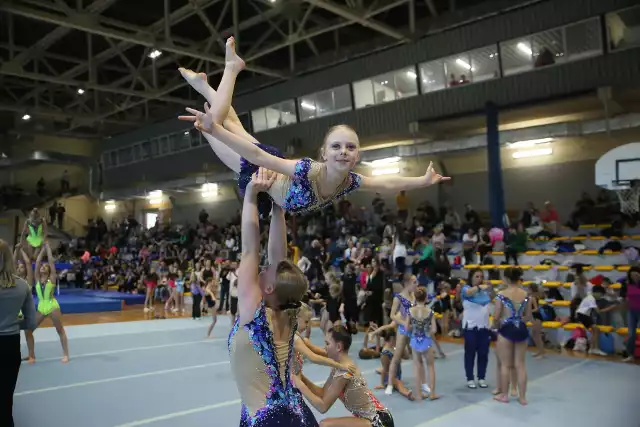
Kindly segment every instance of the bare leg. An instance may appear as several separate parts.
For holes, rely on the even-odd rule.
[[[36,360],[35,359],[35,343],[33,333],[33,331],[27,330],[24,331],[28,352],[28,357],[22,360],[27,360],[29,364],[34,364]]]
[[[68,363],[69,359],[68,341],[67,336],[62,323],[61,318],[61,314],[59,310],[57,310],[51,313],[51,318],[58,334],[59,335],[63,351],[62,363]]]
[[[419,402],[423,400],[422,384],[422,380],[424,375],[424,367],[422,359],[422,355],[419,351],[414,351],[413,354],[414,369],[415,389],[416,390],[415,395],[415,399]]]
[[[437,349],[439,354],[439,357],[444,358],[446,357],[446,355],[443,351],[439,343],[435,337],[433,337],[433,346],[434,344]]]
[[[519,397],[518,400],[521,405],[527,405],[526,397],[527,385],[526,355],[527,347],[527,342],[526,341],[515,344],[514,355],[515,372],[517,376],[518,393]]]
[[[385,393],[388,395],[392,395],[392,391],[394,382],[397,378],[397,370],[402,358],[408,339],[405,335],[399,334],[398,333],[396,341],[396,346],[392,360],[389,369],[389,377],[387,389]]]
[[[435,400],[441,398],[436,392],[436,384],[435,361],[435,352],[433,348],[430,348],[427,352],[426,359],[427,357],[427,364],[429,372],[429,380],[430,394],[429,396],[430,400]]]
[[[207,338],[211,337],[211,334],[217,322],[217,314],[215,306],[211,308],[212,314],[212,322],[209,327],[207,333]]]
[[[513,367],[510,371],[510,395],[513,397],[518,397],[518,375],[515,367]],[[515,366],[515,362],[514,361],[514,366]]]
[[[532,337],[536,347],[537,351],[534,357],[540,357],[544,356],[545,351],[544,344],[542,338],[542,322],[539,320],[534,320],[532,330]]]
[[[499,387],[500,393],[493,398],[496,400],[504,403],[508,403],[508,397],[510,373],[514,363],[513,361],[514,355],[513,344],[499,334],[496,346],[497,353],[500,360],[500,383]]]

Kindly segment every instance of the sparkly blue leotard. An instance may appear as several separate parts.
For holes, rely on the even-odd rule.
[[[338,199],[360,188],[361,176],[350,171],[348,176],[331,197],[323,200],[318,193],[317,182],[321,164],[309,158],[303,158],[297,161],[293,178],[278,175],[272,189],[277,192],[282,191],[282,207],[289,212],[296,214],[322,209]],[[241,157],[241,167],[238,179],[239,186],[242,196],[253,174],[258,170],[258,166]],[[273,199],[264,192],[258,199],[258,207],[261,215],[269,213]],[[283,158],[279,150],[275,148],[261,144],[256,144],[263,150],[275,156]]]
[[[400,304],[399,310],[403,318],[406,318],[409,314],[409,309],[415,305],[415,303],[406,298],[400,293],[393,294],[399,300]],[[398,333],[405,336],[410,337],[411,335],[406,329],[404,325],[398,325]]]
[[[410,346],[414,351],[423,352],[427,350],[431,347],[433,342],[430,331],[432,319],[434,312],[430,310],[430,311],[426,318],[419,320],[413,317],[410,318],[411,327],[412,327]]]
[[[527,306],[530,297],[526,297],[521,303],[518,309],[516,311],[513,301],[507,297],[499,293],[497,297],[502,303],[504,307],[509,309],[510,315],[502,319],[498,331],[503,337],[513,342],[521,342],[527,340],[529,336],[528,328],[524,319],[523,318],[524,311]]]
[[[237,318],[229,336],[228,342],[231,365],[242,401],[240,427],[317,427],[318,423],[303,399],[302,394],[293,385],[290,379],[290,367],[293,345],[294,329],[288,343],[274,343],[264,303],[255,312],[253,321],[241,327]],[[282,370],[282,362],[285,366]]]

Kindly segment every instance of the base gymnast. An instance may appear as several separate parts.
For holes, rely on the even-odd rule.
[[[228,341],[231,368],[242,402],[240,427],[313,427],[318,425],[316,420],[290,379],[291,360],[293,355],[298,313],[303,295],[307,292],[308,284],[304,274],[291,262],[286,259],[286,231],[284,211],[277,206],[273,206],[268,245],[268,255],[269,265],[259,274],[260,248],[260,233],[257,200],[258,193],[268,190],[276,177],[270,172],[260,169],[247,186],[243,206],[241,227],[242,249],[242,260],[238,269],[238,304],[239,314],[230,333]]]
[[[230,169],[239,174],[239,185],[242,193],[252,175],[259,166],[277,172],[276,180],[267,193],[274,202],[288,211],[295,213],[317,210],[359,188],[377,192],[384,190],[395,192],[426,187],[450,179],[435,173],[431,163],[422,177],[385,176],[381,177],[366,177],[352,172],[360,157],[360,146],[357,134],[351,127],[344,125],[332,127],[328,132],[320,150],[322,161],[318,162],[308,158],[297,160],[284,159],[277,149],[261,144],[244,130],[231,106],[236,77],[244,67],[244,61],[237,56],[233,36],[227,40],[226,47],[225,69],[217,92],[207,84],[206,75],[181,68],[180,72],[189,84],[207,99],[211,111],[206,103],[204,113],[187,107],[192,116],[180,116],[179,119],[194,122],[195,127],[201,131],[217,155]],[[268,205],[261,205],[261,213],[268,213]]]
[[[294,376],[294,381],[307,400],[321,413],[326,413],[339,397],[345,406],[355,417],[327,418],[320,423],[320,427],[394,427],[393,415],[375,397],[367,385],[366,381],[359,370],[354,374],[341,370],[334,369],[323,387],[319,387],[302,375]],[[352,341],[352,337],[349,331],[342,325],[332,327],[325,337],[326,350],[329,357],[343,364],[354,363],[348,355]]]

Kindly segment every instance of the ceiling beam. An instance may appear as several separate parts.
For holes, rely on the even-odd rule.
[[[171,24],[174,25],[192,16],[195,12],[190,4],[188,4],[174,11],[170,17]],[[111,59],[118,55],[118,50],[114,49],[107,49],[93,56],[91,61],[94,66]],[[61,75],[61,77],[69,78],[73,78],[86,72],[89,70],[89,61],[85,63],[72,68]],[[139,34],[147,33],[152,35],[164,30],[165,19],[163,18],[138,33]],[[38,95],[42,91],[48,88],[40,86],[21,98],[20,102],[24,102]],[[198,4],[202,7],[208,7],[223,0],[200,0]],[[131,43],[121,42],[117,46],[121,51],[131,46]],[[171,58],[162,58],[160,62],[169,61]],[[134,76],[127,76],[129,82]],[[172,60],[169,62],[163,62],[167,64],[176,61]]]
[[[409,38],[400,32],[386,25],[366,17],[362,14],[349,9],[326,0],[303,0],[308,3],[322,9],[329,11],[348,20],[359,24],[398,40],[406,42],[410,41]]]
[[[333,31],[336,29],[351,25],[351,21],[345,20],[345,21],[325,27],[307,32],[306,34],[295,37],[288,41],[265,49],[255,54],[252,58],[246,59],[247,61],[264,56],[272,52],[286,47],[292,43],[297,43],[324,33]],[[410,0],[396,0],[374,10],[367,11],[363,17],[369,18],[396,7],[406,4]],[[138,100],[125,105],[120,106],[110,112],[100,115],[100,118],[106,118],[135,107],[145,102],[145,100]],[[169,85],[157,93],[156,96],[164,96],[185,86],[187,83],[182,80],[175,84]],[[209,77],[222,71],[221,69],[208,73]]]
[[[89,33],[124,41],[175,54],[203,60],[224,66],[225,58],[187,48],[179,47],[170,42],[158,40],[154,37],[149,35],[138,35],[112,29],[101,25],[95,16],[85,13],[79,13],[75,12],[64,15],[46,12],[16,4],[15,2],[10,1],[0,4],[0,10],[28,18]],[[246,69],[256,73],[278,78],[286,78],[287,75],[279,71],[247,64]]]
[[[23,66],[29,61],[37,57],[43,53],[56,42],[69,33],[71,29],[63,27],[57,27],[52,31],[33,45],[27,50],[20,53],[13,60],[14,62]],[[86,9],[86,12],[92,14],[100,14],[118,0],[96,0],[89,5]]]
[[[51,118],[57,120],[76,120],[83,123],[90,123],[101,122],[107,124],[112,124],[128,126],[140,126],[142,122],[118,120],[105,118],[101,118],[97,115],[86,115],[70,112],[40,107],[24,106],[20,106],[13,104],[9,104],[0,102],[0,111],[11,112],[22,114],[28,114],[34,117],[42,117]]]
[[[67,78],[29,72],[26,72],[18,68],[14,69],[9,63],[0,66],[0,75],[9,76],[58,85],[69,86],[86,90],[118,94],[126,96],[131,96],[146,99],[154,99],[160,101],[176,104],[189,105],[193,105],[194,101],[180,98],[173,97],[157,96],[151,90],[143,91],[124,89],[101,85],[89,82],[84,82]]]
[[[434,17],[436,17],[438,16],[438,12],[433,0],[424,0],[426,5],[429,10],[430,14]]]

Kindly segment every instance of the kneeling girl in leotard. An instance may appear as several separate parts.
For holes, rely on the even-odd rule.
[[[423,287],[418,287],[415,293],[416,304],[409,309],[405,327],[411,333],[410,346],[412,350],[414,365],[416,385],[416,389],[426,393],[428,391],[430,400],[435,400],[439,398],[435,391],[436,374],[435,373],[435,352],[433,347],[434,341],[433,336],[437,332],[437,328],[434,313],[427,305],[427,290]],[[426,360],[429,372],[429,384],[427,388],[426,375],[424,364]],[[427,396],[418,392],[417,400],[420,401]]]
[[[16,275],[26,281],[30,288],[34,285],[34,279],[33,270],[31,261],[20,243],[16,247],[13,255],[14,263],[16,266]],[[35,363],[35,348],[33,331],[25,328],[24,332],[28,350],[28,356],[26,359],[30,365],[31,364]]]
[[[532,320],[532,304],[527,292],[521,285],[523,273],[521,269],[516,267],[510,267],[505,270],[504,277],[508,287],[500,292],[496,298],[493,322],[497,326],[498,334],[496,349],[500,364],[500,393],[493,398],[499,402],[508,403],[509,399],[508,394],[511,369],[515,368],[518,386],[519,402],[523,405],[527,404],[526,398],[527,376],[525,360],[529,334],[526,322]]]
[[[295,383],[308,401],[321,413],[326,413],[333,405],[337,399],[341,399],[346,409],[352,413],[355,417],[327,418],[322,421],[322,427],[394,427],[393,417],[387,408],[378,401],[368,387],[366,381],[359,369],[353,374],[343,370],[334,369],[323,387],[317,386],[303,375],[294,377]],[[325,336],[326,351],[330,358],[342,364],[354,364],[348,354],[352,341],[351,333],[343,326],[334,326]]]
[[[34,269],[36,291],[38,299],[37,314],[37,325],[39,326],[45,318],[50,317],[59,336],[61,342],[63,353],[62,363],[66,363],[69,361],[68,340],[62,323],[60,307],[54,296],[57,278],[54,258],[48,241],[45,241],[43,246],[36,260],[35,271]],[[42,263],[42,259],[46,252],[48,263]]]
[[[306,304],[302,304],[298,314],[298,330],[294,338],[294,347],[295,351],[292,362],[292,371],[294,375],[301,374],[305,357],[314,364],[326,366],[336,369],[341,369],[354,373],[356,369],[355,365],[344,365],[328,358],[326,352],[322,349],[310,343],[310,341],[302,336],[308,327],[312,317],[312,309]]]

